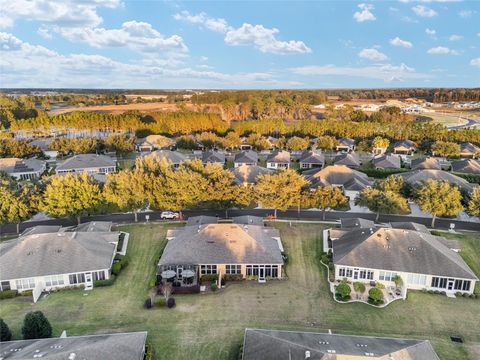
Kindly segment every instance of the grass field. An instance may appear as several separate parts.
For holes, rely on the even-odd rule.
[[[69,335],[147,330],[159,359],[237,359],[245,327],[252,327],[315,331],[326,331],[330,329],[335,333],[344,333],[430,339],[442,359],[474,359],[474,351],[478,351],[480,314],[480,300],[464,299],[450,299],[444,296],[410,292],[407,301],[398,301],[383,309],[376,309],[364,304],[338,304],[333,301],[328,290],[324,268],[319,265],[318,257],[321,250],[321,239],[322,225],[303,224],[299,225],[278,224],[289,260],[286,270],[289,279],[260,284],[253,282],[232,283],[224,290],[209,294],[176,296],[177,306],[174,310],[160,309],[144,310],[142,306],[147,294],[147,287],[154,275],[156,263],[165,241],[166,226],[155,224],[121,227],[131,233],[128,252],[130,263],[113,286],[95,289],[85,295],[84,291],[65,291],[53,294],[34,305],[22,298],[0,301],[0,316],[10,325],[16,338],[20,337],[21,322],[28,311],[42,310],[51,321],[56,336],[66,329]],[[465,259],[476,272],[480,273],[480,242],[477,234],[455,237],[463,244]],[[452,343],[448,337],[454,334],[463,336],[466,342],[463,346]]]

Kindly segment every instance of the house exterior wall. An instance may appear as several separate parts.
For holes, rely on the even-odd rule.
[[[304,162],[300,161],[299,164],[300,169],[304,169],[319,168],[323,168],[323,164],[314,163]]]
[[[63,170],[56,170],[57,175],[58,174],[75,173],[79,173],[83,172],[99,174],[105,174],[109,173],[116,172],[116,166],[111,166],[107,167],[102,167],[82,168]]]
[[[267,162],[267,168],[270,169],[287,169],[291,166],[290,165],[289,163],[281,163],[271,162]]]
[[[235,168],[239,167],[243,165],[252,166],[256,166],[257,164],[257,162],[234,162],[234,166]]]
[[[415,150],[412,148],[408,148],[401,146],[399,147],[395,147],[393,152],[395,153],[393,154],[398,154],[411,155]]]
[[[402,278],[404,286],[408,289],[417,290],[434,290],[454,293],[458,292],[472,294],[474,290],[476,280],[468,279],[456,278],[441,276],[436,276],[424,274],[415,274],[413,273],[374,269],[366,268],[352,267],[340,265],[334,265],[335,275],[335,280],[341,280],[346,278],[350,281],[355,281],[367,283],[371,281],[379,282],[387,286],[395,286],[395,283],[381,278],[381,272],[390,273],[394,273],[398,275]],[[451,290],[448,289],[448,280],[446,288],[432,287],[432,278],[435,277],[452,279],[453,286]],[[459,289],[455,289],[455,280],[470,281],[470,286],[468,290]],[[360,271],[368,272],[369,271],[373,272],[373,279],[360,279]],[[345,269],[351,271],[350,274],[347,270],[345,276],[340,274],[340,269]],[[355,278],[355,273],[357,273],[357,278]]]
[[[92,273],[92,280],[93,278],[93,273],[103,273],[106,280],[110,278],[110,269],[99,269],[101,270],[96,270],[74,273],[57,274],[53,275],[30,277],[32,278],[24,278],[5,280],[1,282],[2,286],[1,291],[6,289],[5,283],[8,281],[11,290],[16,290],[20,292],[29,290],[33,290],[38,284],[43,284],[45,290],[59,289],[72,286],[78,286],[83,285],[86,281],[80,282],[70,282],[70,275],[76,275],[83,274],[83,276],[88,273]],[[56,281],[52,282],[53,279],[49,279],[53,276],[54,276]],[[50,286],[46,283],[50,280]],[[26,287],[22,284],[27,284],[27,287]],[[77,279],[82,278],[77,276]],[[20,281],[22,285],[18,284]]]
[[[10,173],[9,175],[17,180],[23,180],[36,179],[40,178],[41,174],[45,171],[45,169],[44,167],[41,171],[25,172]]]

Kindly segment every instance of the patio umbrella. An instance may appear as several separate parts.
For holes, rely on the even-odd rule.
[[[182,273],[182,275],[183,277],[190,278],[195,276],[195,272],[191,270],[184,270]]]
[[[175,271],[171,270],[166,270],[161,273],[162,278],[171,278],[175,277],[176,273]]]

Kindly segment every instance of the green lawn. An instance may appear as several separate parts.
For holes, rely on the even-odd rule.
[[[112,287],[99,288],[87,293],[80,291],[65,291],[54,294],[34,305],[21,298],[0,301],[0,316],[10,325],[16,338],[20,337],[21,322],[26,312],[41,309],[51,321],[56,336],[64,329],[71,335],[111,332],[147,330],[160,359],[236,359],[245,327],[252,327],[322,331],[345,333],[430,339],[442,359],[474,359],[473,353],[480,342],[478,327],[480,320],[480,300],[464,299],[450,299],[444,296],[410,292],[407,301],[396,302],[383,309],[376,309],[364,304],[338,304],[333,301],[328,290],[324,268],[319,265],[318,256],[321,249],[321,239],[322,225],[301,224],[290,227],[287,223],[278,223],[289,259],[286,271],[289,279],[261,284],[253,282],[234,284],[219,292],[209,294],[176,296],[177,306],[174,310],[162,309],[144,310],[142,306],[147,294],[147,287],[155,273],[155,265],[165,241],[166,226],[154,224],[121,227],[130,233],[129,250],[130,263]],[[457,236],[464,245],[464,256],[475,271],[480,272],[480,243],[475,235]],[[460,333],[466,341],[465,345],[454,345],[447,336]]]

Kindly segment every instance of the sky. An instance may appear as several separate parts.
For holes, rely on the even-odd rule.
[[[212,1],[73,0],[0,0],[0,87],[190,89],[201,88],[224,89],[325,88],[469,87],[480,87],[480,1],[440,0],[354,1]]]

